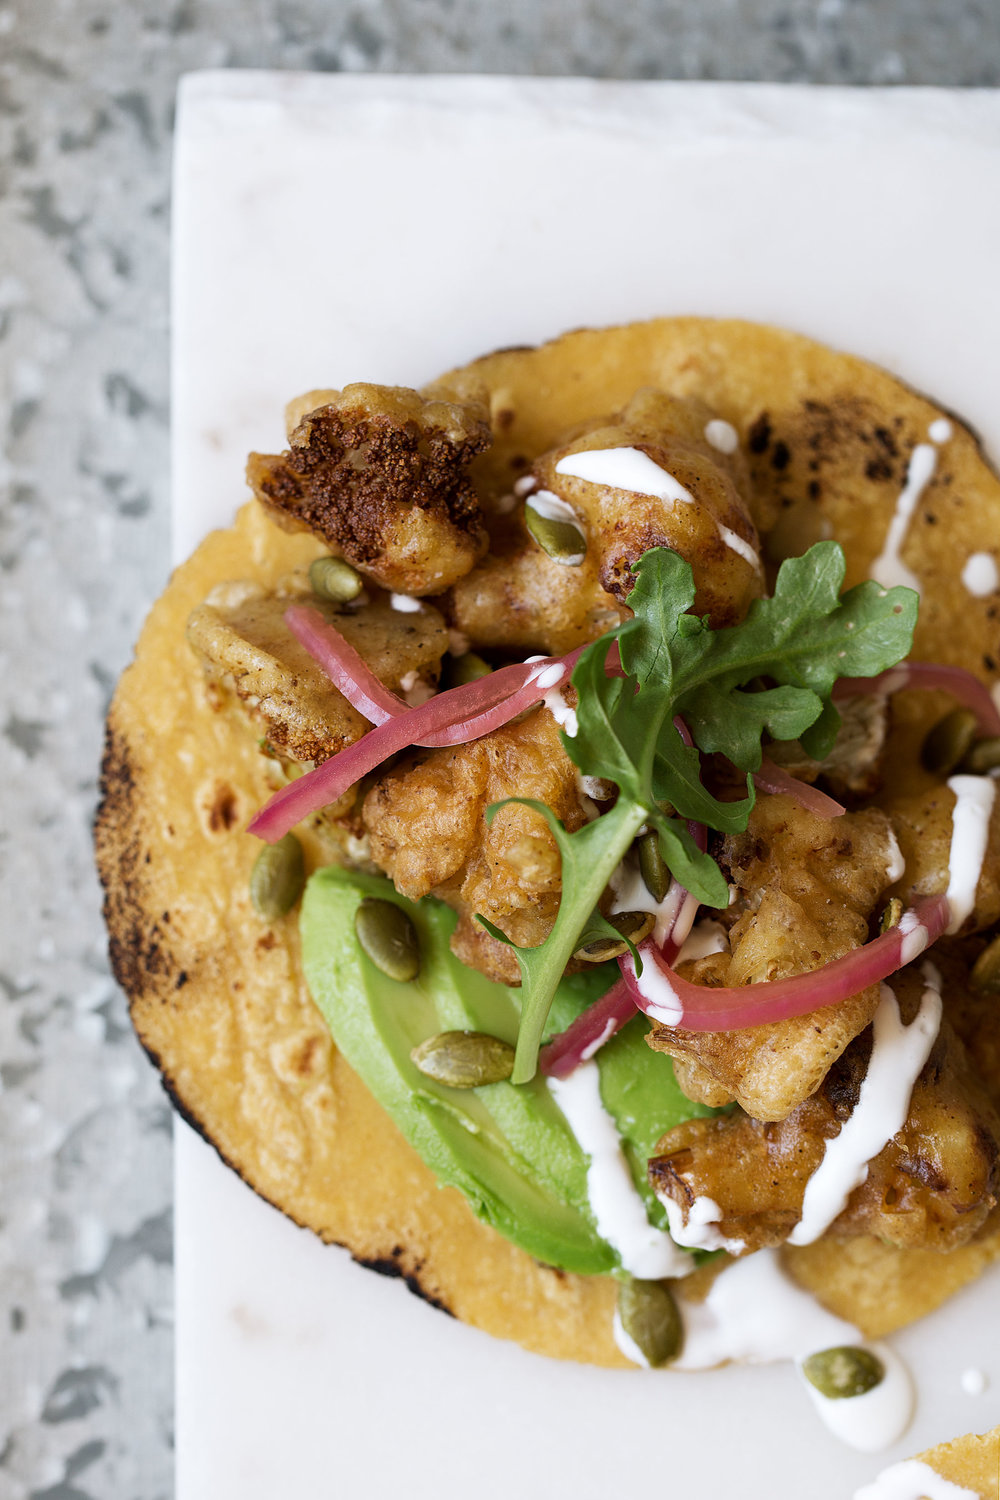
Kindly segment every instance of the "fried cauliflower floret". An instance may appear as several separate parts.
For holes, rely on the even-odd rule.
[[[936,783],[927,789],[886,799],[886,806],[896,829],[900,848],[906,863],[905,879],[901,888],[907,904],[920,895],[942,894],[948,890],[950,879],[950,856],[956,796],[946,784]],[[976,888],[973,908],[961,929],[964,934],[983,931],[1000,921],[1000,799],[996,799],[991,812],[988,841]]]
[[[417,752],[378,781],[365,798],[363,816],[374,861],[389,875],[400,892],[414,900],[431,893],[447,901],[460,915],[451,946],[459,959],[502,983],[520,984],[520,974],[511,949],[490,936],[473,918],[478,911],[523,947],[542,943],[556,919],[562,881],[558,851],[544,818],[532,809],[514,803],[498,810],[488,825],[485,808],[512,796],[543,800],[571,832],[584,822],[574,768],[562,748],[556,723],[545,708],[522,721],[455,749]]]
[[[294,596],[270,593],[254,582],[220,585],[189,618],[187,635],[209,678],[234,694],[276,751],[289,760],[321,762],[360,738],[370,727],[367,720],[350,705],[288,629],[282,616]],[[428,605],[415,612],[398,613],[383,598],[350,613],[334,613],[332,607],[310,595],[294,595],[326,613],[389,689],[398,692],[417,681],[434,684],[447,644],[447,630],[439,612]]]
[[[312,531],[331,549],[384,588],[417,596],[441,593],[470,570],[487,549],[487,537],[478,500],[466,470],[471,460],[490,445],[491,435],[485,408],[429,400],[407,389],[354,383],[340,392],[323,392],[331,399],[302,416],[291,435],[291,447],[281,455],[250,454],[247,481],[271,518],[287,529]]]
[[[871,1234],[896,1247],[950,1250],[970,1240],[995,1206],[1000,1188],[1000,1119],[983,1085],[972,1070],[964,1047],[946,1019],[914,1088],[905,1125],[869,1163],[866,1180],[854,1190],[829,1231],[836,1238]],[[820,1089],[780,1123],[764,1124],[739,1111],[712,1119],[691,1120],[672,1129],[661,1139],[649,1164],[649,1179],[656,1193],[677,1205],[685,1223],[697,1198],[710,1198],[719,1209],[718,1230],[728,1242],[740,1241],[747,1252],[782,1243],[800,1220],[807,1183],[822,1161],[828,1142],[836,1138],[856,1107],[871,1055],[871,1034],[866,1029],[834,1063]],[[911,969],[893,979],[904,1021],[910,1022],[918,1009],[921,987],[920,972]]]
[[[836,819],[819,819],[784,797],[760,797],[745,833],[725,839],[720,859],[736,888],[738,917],[730,931],[731,953],[714,954],[680,970],[694,982],[733,987],[767,982],[816,969],[868,941],[870,920],[888,883],[893,853],[889,820],[878,809],[846,814]],[[837,1005],[784,1021],[722,1033],[696,1032],[654,1024],[648,1039],[651,1046],[685,1061],[683,1085],[693,1098],[715,1104],[734,1098],[755,1120],[781,1121],[816,1090],[834,1061],[871,1020],[879,1000],[877,985]]]
[[[845,699],[838,704],[842,722],[834,746],[824,759],[816,760],[806,755],[797,741],[778,742],[767,747],[769,757],[796,778],[811,784],[822,776],[836,797],[870,797],[878,788],[889,721],[889,710],[886,698],[874,694]]]
[[[676,551],[692,565],[697,591],[694,612],[708,615],[714,627],[736,623],[762,589],[758,540],[747,502],[749,483],[742,456],[720,452],[704,436],[712,414],[701,402],[647,390],[639,392],[618,417],[590,423],[568,441],[538,457],[518,488],[544,492],[571,507],[586,538],[585,556],[576,566],[556,561],[541,549],[524,524],[523,498],[503,527],[495,526],[490,555],[455,587],[451,601],[455,624],[477,645],[523,647],[559,654],[592,639],[629,614],[624,602],[634,583],[630,568],[646,550],[662,545]],[[611,449],[634,450],[652,465],[653,479],[680,487],[671,498],[561,474],[558,465],[588,452]]]

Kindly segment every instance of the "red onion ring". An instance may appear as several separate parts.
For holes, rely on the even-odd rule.
[[[769,983],[726,988],[696,985],[678,976],[654,947],[642,947],[643,962],[652,962],[679,1015],[665,1024],[689,1031],[728,1031],[763,1025],[805,1014],[838,1003],[884,979],[913,960],[945,932],[951,915],[945,895],[920,898],[904,913],[899,924],[861,948],[832,961],[816,970]],[[663,1005],[643,994],[628,956],[620,961],[624,980],[639,1010],[663,1022]]]
[[[584,647],[580,647],[560,658],[542,658],[536,662],[512,664],[478,680],[440,693],[422,705],[388,715],[360,739],[274,794],[248,825],[248,831],[269,842],[275,842],[306,817],[333,802],[387,759],[413,746],[438,747],[466,743],[496,729],[540,701],[557,682],[548,678],[553,669],[561,669],[558,683],[566,683]]]
[[[759,771],[752,773],[752,780],[757,790],[769,794],[787,795],[801,807],[816,816],[825,819],[831,819],[845,814],[845,808],[838,802],[810,784],[800,781],[764,755]]]
[[[375,726],[389,718],[409,711],[409,706],[384,685],[346,638],[313,606],[294,604],[285,610],[284,619],[290,631],[315,660],[351,705]]]
[[[836,683],[833,692],[834,699],[867,694],[891,694],[906,689],[945,690],[977,715],[982,733],[987,736],[1000,736],[1000,713],[987,688],[972,674],[959,667],[931,663],[907,661],[872,678],[842,678]]]

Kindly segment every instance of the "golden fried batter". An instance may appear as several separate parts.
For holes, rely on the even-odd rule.
[[[386,589],[422,596],[441,592],[468,571],[488,547],[479,502],[466,471],[471,459],[490,445],[491,436],[485,408],[428,400],[409,389],[354,383],[302,418],[292,434],[290,449],[280,456],[249,455],[247,481],[271,517],[286,528],[311,530],[338,554]]]
[[[835,1236],[874,1235],[893,1247],[949,1250],[968,1242],[987,1220],[1000,1191],[1000,1118],[981,1081],[972,1072],[964,1046],[946,1020],[912,1092],[907,1122],[870,1163],[866,1181],[854,1191],[829,1232]],[[722,1117],[686,1121],[663,1136],[649,1165],[650,1182],[658,1194],[679,1204],[685,1220],[696,1197],[708,1197],[720,1208],[719,1231],[729,1241],[741,1240],[747,1252],[782,1243],[799,1221],[807,1182],[821,1163],[827,1142],[837,1136],[856,1106],[871,1054],[871,1035],[866,1030],[832,1066],[820,1089],[780,1123],[764,1124],[738,1110]],[[908,1025],[919,1006],[920,975],[911,969],[893,978],[902,1016]],[[952,986],[945,984],[946,1007]]]
[[[378,781],[364,801],[363,815],[373,858],[403,894],[415,900],[431,892],[449,903],[460,915],[451,946],[460,959],[503,983],[520,984],[520,973],[511,949],[493,938],[473,918],[480,912],[521,946],[535,946],[546,938],[557,915],[562,880],[558,851],[544,818],[532,809],[516,804],[500,808],[488,825],[484,811],[491,804],[514,796],[543,800],[571,832],[585,822],[574,768],[560,744],[558,726],[544,707],[520,722],[503,728],[478,741],[449,750],[419,751]]]
[[[760,797],[745,833],[726,839],[720,859],[738,890],[738,917],[730,932],[731,950],[681,968],[694,982],[733,986],[761,983],[812,970],[868,941],[870,918],[889,882],[891,828],[885,814],[873,809],[828,820],[815,817],[784,797]],[[837,1005],[781,1022],[723,1033],[692,1032],[653,1024],[648,1044],[688,1062],[682,1084],[692,1097],[711,1103],[723,1102],[719,1094],[736,1099],[753,1118],[767,1121],[782,1120],[815,1091],[833,1062],[872,1019],[879,1000],[877,985]]]
[[[535,459],[524,479],[573,507],[586,537],[586,553],[581,565],[566,565],[546,556],[523,523],[523,504],[506,522],[493,523],[490,555],[455,586],[451,600],[455,623],[477,646],[511,646],[560,653],[591,640],[629,614],[623,603],[634,582],[629,568],[648,549],[662,545],[674,549],[692,565],[697,590],[695,612],[709,615],[715,627],[736,623],[762,589],[763,576],[752,560],[760,548],[746,498],[750,482],[740,453],[728,455],[711,446],[704,434],[713,412],[701,402],[647,390],[638,393],[618,417],[592,422]],[[557,473],[559,462],[579,452],[636,448],[682,487],[694,501],[671,500]]]
[[[384,597],[350,612],[339,613],[311,594],[271,592],[253,581],[218,585],[189,618],[186,634],[211,680],[232,691],[257,722],[273,748],[289,760],[321,762],[361,737],[370,727],[367,720],[350,705],[288,629],[282,616],[291,602],[305,600],[328,615],[387,687],[398,692],[414,673],[416,681],[436,682],[448,635],[441,616],[431,605],[406,614],[393,610]]]

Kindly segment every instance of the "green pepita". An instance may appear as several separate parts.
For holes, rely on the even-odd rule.
[[[993,993],[1000,992],[1000,937],[996,937],[980,954],[973,966],[970,976],[972,987],[982,992]]]
[[[509,1043],[486,1033],[460,1030],[445,1032],[429,1038],[411,1050],[411,1060],[422,1073],[440,1083],[453,1088],[468,1089],[504,1081],[510,1077],[514,1063],[515,1050]]]
[[[652,1367],[660,1367],[677,1358],[682,1351],[684,1334],[682,1320],[669,1282],[628,1279],[619,1285],[617,1302],[618,1314],[623,1329]]]
[[[363,582],[361,576],[347,563],[342,559],[327,555],[314,560],[309,567],[310,587],[319,597],[339,603],[349,603],[361,593]]]
[[[541,549],[554,561],[569,566],[578,566],[583,562],[587,548],[586,538],[581,528],[573,521],[544,514],[533,506],[530,500],[525,503],[524,517],[527,529]]]
[[[881,1383],[885,1375],[885,1366],[873,1351],[860,1346],[840,1346],[817,1352],[804,1360],[801,1367],[803,1375],[827,1399],[845,1399],[865,1394]]]
[[[643,941],[653,929],[655,918],[653,914],[639,911],[629,911],[611,915],[605,919],[623,937],[617,940],[609,935],[597,938],[576,950],[574,957],[589,963],[600,963],[619,957],[629,950],[629,944],[623,939],[628,938],[635,946]]]
[[[950,775],[971,750],[977,736],[978,722],[976,715],[970,709],[960,708],[952,711],[934,725],[925,737],[921,751],[922,763],[927,770],[937,775],[946,776]]]
[[[295,905],[302,893],[305,882],[305,867],[302,847],[295,835],[289,833],[274,844],[265,846],[258,855],[251,872],[249,886],[252,905],[265,922],[274,922],[288,913]]]
[[[904,909],[902,901],[894,896],[887,904],[881,915],[880,922],[880,933],[884,934],[899,925]]]
[[[372,897],[365,897],[358,906],[355,918],[355,932],[362,950],[374,965],[389,978],[402,982],[414,980],[420,969],[420,950],[416,930],[410,916],[394,902]]]
[[[659,835],[653,828],[638,840],[639,862],[641,876],[650,894],[656,902],[662,902],[665,898],[670,885],[671,875],[661,853]]]
[[[961,773],[979,775],[984,775],[1000,767],[1000,737],[987,737],[975,741],[965,755],[958,768]]]
[[[451,659],[448,672],[449,680],[452,686],[464,685],[491,674],[493,669],[482,657],[472,652],[467,652],[462,655]]]

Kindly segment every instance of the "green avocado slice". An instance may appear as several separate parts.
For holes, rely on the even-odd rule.
[[[520,1011],[519,991],[493,982],[455,959],[448,944],[456,919],[450,908],[430,897],[416,904],[399,895],[387,879],[331,866],[317,871],[308,882],[300,918],[304,968],[308,985],[339,1049],[440,1181],[461,1189],[479,1217],[536,1258],[567,1271],[595,1274],[613,1272],[621,1265],[616,1251],[598,1234],[587,1196],[587,1160],[541,1075],[524,1085],[497,1083],[471,1090],[447,1088],[422,1075],[409,1058],[411,1049],[429,1036],[451,1029],[475,1029],[515,1042]],[[683,1119],[714,1112],[687,1100],[677,1086],[669,1058],[644,1045],[645,1022],[639,1016],[599,1052],[602,1101],[617,1123],[636,1186],[645,1199],[650,1220],[663,1228],[666,1214],[646,1184],[645,1164],[659,1135]],[[387,978],[364,954],[355,936],[355,913],[366,895],[393,902],[408,912],[416,927],[421,947],[421,973],[406,983]],[[549,1020],[549,1032],[560,1031],[618,977],[613,964],[562,980]]]

